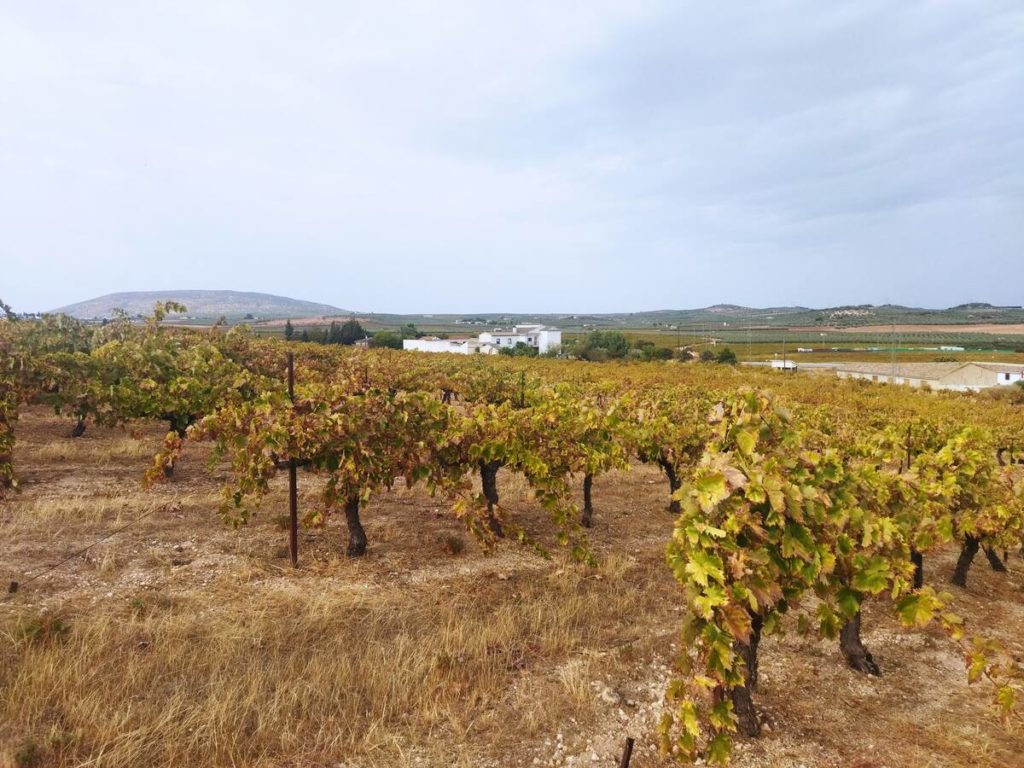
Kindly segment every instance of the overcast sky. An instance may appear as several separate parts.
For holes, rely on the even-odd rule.
[[[200,288],[265,291],[371,312],[608,311],[695,307],[724,302],[752,305],[882,303],[944,306],[969,301],[1024,303],[1024,4],[1017,0],[708,3],[642,0],[570,2],[232,2],[180,0],[137,2],[11,2],[0,3],[0,296],[20,310],[44,310],[113,291]]]

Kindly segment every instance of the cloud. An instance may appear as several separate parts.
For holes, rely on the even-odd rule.
[[[308,3],[299,8],[272,3],[181,2],[157,4],[101,3],[82,9],[45,3],[13,4],[0,11],[0,258],[7,264],[0,295],[22,308],[43,309],[113,290],[200,287],[263,290],[376,311],[569,310],[592,311],[702,305],[723,301],[761,305],[886,301],[942,305],[970,299],[1018,303],[1024,235],[1024,10],[1014,1],[824,4],[800,0],[716,6],[693,2],[596,2],[583,13],[569,4]]]

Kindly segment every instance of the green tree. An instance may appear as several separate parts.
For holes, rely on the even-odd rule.
[[[379,331],[370,338],[369,345],[373,348],[379,348],[402,349],[402,337],[399,333],[392,331]]]
[[[717,363],[724,364],[736,365],[738,361],[737,357],[733,351],[727,347],[719,351],[715,359]]]
[[[284,336],[286,340],[292,340],[294,335],[294,328],[289,318],[286,322],[284,329]]]
[[[648,340],[638,339],[633,344],[633,348],[631,355],[639,358],[645,361],[662,360],[667,360],[672,358],[672,350],[667,347],[659,347],[652,341]]]
[[[577,353],[580,358],[592,361],[600,361],[623,358],[628,354],[630,347],[628,339],[621,333],[617,331],[594,331],[587,336],[580,347]]]
[[[353,318],[351,318],[340,326],[338,337],[340,343],[344,345],[352,345],[361,340],[367,338],[367,334],[359,322]]]

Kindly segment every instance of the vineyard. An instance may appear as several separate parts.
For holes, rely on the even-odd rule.
[[[0,765],[614,765],[626,735],[638,740],[633,766],[732,761],[736,765],[1009,765],[1020,759],[1024,642],[1024,407],[1006,398],[921,391],[702,364],[472,358],[326,346],[254,337],[243,328],[200,330],[164,327],[165,305],[145,323],[86,325],[62,316],[0,322],[0,525],[7,545],[1,574],[10,586],[0,609]]]

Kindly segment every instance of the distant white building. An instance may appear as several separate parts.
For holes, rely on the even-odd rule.
[[[795,361],[786,359],[775,359],[771,361],[771,368],[774,370],[793,371],[797,371],[797,364]]]
[[[419,339],[403,339],[403,349],[407,350],[427,352],[444,352],[456,354],[498,354],[498,349],[492,345],[471,339],[443,339],[436,337],[426,337]]]
[[[492,344],[499,349],[512,348],[521,343],[536,348],[541,355],[561,345],[561,330],[554,328],[537,324],[516,325],[509,331],[496,329],[492,332],[480,333],[479,342]]]
[[[868,380],[873,382],[901,384],[916,387],[926,386],[934,390],[976,391],[992,387],[1012,385],[1024,379],[1024,365],[1007,363],[953,362],[949,363],[845,364],[837,368],[836,372],[839,378]]]
[[[561,330],[541,325],[517,325],[510,331],[495,329],[494,331],[481,333],[477,339],[442,339],[435,337],[403,340],[403,349],[427,352],[446,352],[458,354],[497,354],[503,349],[513,349],[520,343],[537,349],[538,353],[543,354],[561,345]]]

